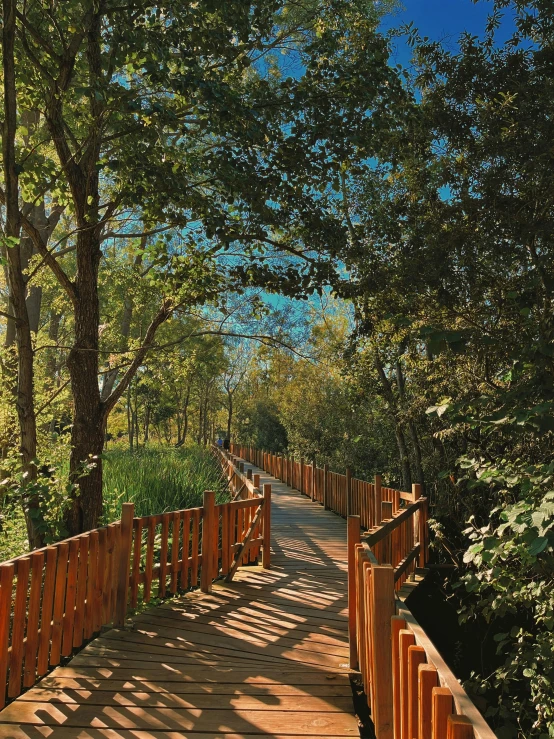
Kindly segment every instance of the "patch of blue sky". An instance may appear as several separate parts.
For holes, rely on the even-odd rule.
[[[433,41],[439,41],[454,54],[457,50],[459,37],[464,33],[484,39],[488,18],[493,10],[494,4],[492,0],[422,0],[404,0],[400,9],[383,17],[380,26],[382,32],[390,31],[412,23],[419,33]],[[500,25],[495,34],[496,44],[501,47],[515,32],[514,12],[507,9],[503,14]],[[410,66],[412,51],[408,45],[405,36],[400,36],[395,41],[391,62],[406,66]]]

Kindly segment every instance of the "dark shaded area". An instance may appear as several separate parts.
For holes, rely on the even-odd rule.
[[[362,680],[360,675],[353,675],[350,680],[352,689],[352,694],[355,713],[359,721],[360,739],[376,739],[374,725],[371,718],[371,713],[367,703],[367,697],[364,691]]]
[[[488,675],[503,659],[496,654],[496,644],[492,638],[500,629],[498,624],[490,625],[481,620],[460,624],[458,612],[466,595],[464,590],[453,589],[452,585],[458,581],[457,569],[447,572],[436,570],[430,572],[426,578],[408,597],[406,604],[437,649],[456,677],[463,682],[469,679],[472,672]],[[483,697],[472,693],[470,697],[481,712],[486,710],[487,704]]]

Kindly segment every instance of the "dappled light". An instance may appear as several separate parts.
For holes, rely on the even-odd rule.
[[[67,666],[61,666],[3,711],[0,737],[45,737],[54,729],[54,736],[114,739],[213,736],[320,736],[337,737],[358,736],[358,722],[354,715],[348,663],[346,567],[346,524],[275,479],[262,473],[262,481],[272,482],[272,523],[271,570],[256,566],[239,568],[232,583],[214,585],[211,593],[195,592],[134,615],[131,628],[108,630],[77,654]],[[305,530],[302,517],[307,508],[315,529]]]

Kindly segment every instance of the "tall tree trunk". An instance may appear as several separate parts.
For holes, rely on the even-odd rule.
[[[424,492],[425,485],[423,468],[422,463],[422,455],[418,432],[414,421],[409,417],[407,424],[413,453],[415,468],[415,474],[416,480],[422,487],[422,492]],[[401,363],[398,359],[396,366],[396,371],[397,385],[399,396],[405,412],[409,414],[409,410],[407,404],[404,375]]]
[[[411,470],[408,450],[399,412],[391,383],[387,376],[383,365],[377,352],[375,352],[374,359],[374,365],[377,371],[383,390],[383,394],[395,423],[395,433],[401,469],[402,481],[402,485],[406,491],[411,491],[412,479]]]
[[[3,26],[2,37],[4,92],[3,158],[6,216],[5,233],[7,240],[8,283],[14,319],[18,354],[17,411],[19,426],[21,461],[29,483],[36,478],[36,467],[34,463],[37,451],[36,422],[34,404],[34,359],[29,319],[26,302],[26,290],[22,267],[20,238],[21,234],[21,219],[19,207],[19,186],[15,147],[17,120],[17,106],[14,49],[16,30],[16,0],[3,0]],[[39,503],[36,494],[30,494],[24,504],[28,538],[32,549],[43,544],[40,528]]]
[[[105,416],[98,381],[99,365],[98,361],[100,313],[97,285],[99,264],[101,255],[99,234],[97,228],[85,222],[81,224],[77,239],[77,269],[75,283],[78,299],[75,306],[75,340],[67,361],[70,374],[74,408],[71,444],[70,471],[72,479],[78,486],[78,492],[66,514],[66,527],[71,535],[95,528],[102,513],[102,453],[104,441]],[[87,474],[83,475],[85,465]]]
[[[227,429],[227,439],[231,440],[231,434],[233,415],[233,393],[228,391],[228,406]]]

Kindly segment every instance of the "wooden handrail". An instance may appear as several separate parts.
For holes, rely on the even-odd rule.
[[[206,494],[203,506],[135,518],[133,503],[123,504],[121,520],[104,527],[78,535],[0,564],[0,687],[0,707],[30,686],[109,624],[122,628],[129,608],[136,608],[139,602],[148,603],[154,594],[160,598],[198,587],[209,592],[214,580],[221,576],[233,577],[239,565],[256,561],[263,549],[263,567],[269,567],[270,517],[270,499],[261,492],[226,455],[218,453],[217,457],[230,481],[231,493],[240,489],[242,499],[215,505],[213,494]]]
[[[278,454],[274,454],[243,445],[231,444],[230,456],[237,457],[261,468],[286,484],[297,489],[315,501],[345,517],[349,514],[360,515],[362,527],[370,530],[380,525],[382,521],[382,502],[392,503],[394,515],[401,509],[401,503],[410,504],[417,500],[415,490],[418,486],[414,486],[411,492],[397,490],[383,485],[380,475],[376,475],[372,483],[352,477],[348,471],[345,475],[329,471],[327,464],[320,468],[313,463],[307,465],[303,459],[297,460]],[[220,449],[216,448],[219,454],[224,452]]]
[[[249,447],[232,444],[228,454],[215,447],[218,456],[228,461],[236,458],[258,466],[290,486],[295,486],[312,500],[345,517],[349,511],[359,517],[361,527],[369,530],[364,539],[378,562],[391,564],[395,571],[395,588],[400,589],[405,580],[419,567],[426,566],[428,548],[427,499],[421,496],[421,485],[414,484],[410,493],[384,486],[380,475],[376,475],[373,484],[352,477],[348,469],[345,475],[329,471],[327,464],[322,468],[299,461]],[[249,481],[242,472],[228,476],[235,491]]]
[[[473,737],[477,739],[494,739],[494,734],[447,666],[430,640],[408,609],[395,596],[395,584],[420,554],[419,542],[397,567],[379,565],[369,542],[380,545],[386,542],[389,551],[393,548],[386,539],[361,538],[359,517],[351,516],[348,520],[348,570],[349,576],[348,601],[351,668],[359,668],[374,723],[376,739],[392,739],[396,737]],[[408,508],[399,526],[405,526],[410,508],[412,514],[426,509],[421,499]],[[400,528],[388,521],[382,528],[390,540]]]

